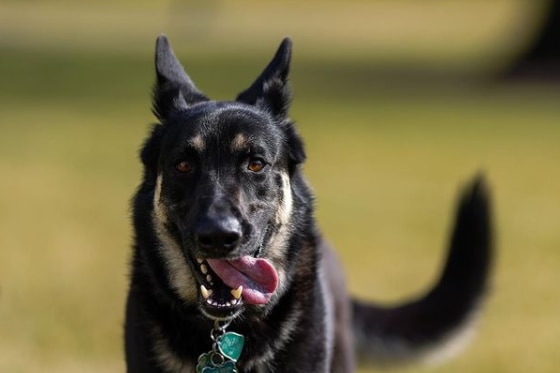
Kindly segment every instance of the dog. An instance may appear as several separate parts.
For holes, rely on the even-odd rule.
[[[260,76],[233,101],[212,101],[198,89],[177,59],[166,37],[162,34],[156,41],[156,82],[153,91],[153,112],[158,119],[142,148],[143,178],[132,201],[134,238],[125,326],[125,346],[127,371],[137,373],[170,372],[325,372],[346,373],[354,371],[359,361],[381,363],[416,360],[456,342],[476,319],[489,287],[493,248],[489,188],[483,176],[478,175],[461,191],[446,261],[439,279],[427,294],[400,305],[389,307],[352,299],[347,292],[343,273],[334,252],[319,231],[314,216],[313,195],[301,169],[306,157],[303,142],[288,114],[291,93],[288,81],[292,41],[286,38]]]

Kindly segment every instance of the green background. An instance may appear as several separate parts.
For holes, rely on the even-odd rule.
[[[142,174],[136,154],[152,122],[150,104],[155,36],[165,31],[192,78],[202,90],[215,99],[230,99],[252,82],[286,34],[294,39],[293,72],[294,101],[291,113],[306,141],[309,159],[305,169],[317,196],[317,217],[326,236],[336,245],[354,295],[393,304],[426,291],[438,275],[445,251],[457,191],[476,173],[483,169],[493,189],[498,250],[492,292],[472,343],[458,356],[439,365],[412,365],[392,372],[557,372],[560,365],[560,293],[558,289],[560,202],[560,90],[553,85],[513,84],[495,79],[530,37],[540,9],[523,1],[446,1],[424,0],[270,2],[214,1],[80,1],[0,1],[0,372],[123,372],[122,331],[131,237],[129,201]]]

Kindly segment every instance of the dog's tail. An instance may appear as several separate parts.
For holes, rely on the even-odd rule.
[[[441,275],[435,286],[426,295],[402,305],[394,307],[384,307],[357,301],[353,301],[353,307],[356,351],[362,363],[387,364],[425,359],[440,359],[445,358],[457,351],[468,341],[477,314],[488,287],[489,277],[492,261],[492,235],[490,198],[484,178],[481,174],[463,192],[459,201],[455,224],[453,230],[447,259]]]

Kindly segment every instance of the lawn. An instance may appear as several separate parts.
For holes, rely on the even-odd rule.
[[[129,201],[142,173],[136,155],[152,120],[148,92],[153,81],[152,50],[156,34],[166,30],[197,85],[214,98],[229,99],[250,83],[267,61],[284,34],[293,36],[295,47],[292,78],[295,93],[292,115],[306,141],[309,158],[305,170],[317,196],[317,216],[324,233],[337,247],[353,293],[367,299],[397,302],[425,291],[436,277],[443,257],[456,196],[461,186],[482,169],[493,190],[498,249],[492,291],[473,342],[457,357],[437,366],[414,366],[392,370],[399,373],[423,372],[486,373],[556,372],[560,363],[559,316],[560,220],[560,91],[549,87],[499,84],[488,77],[507,60],[512,41],[503,35],[519,21],[521,2],[426,1],[422,8],[415,1],[396,1],[291,4],[292,8],[243,2],[236,6],[210,2],[215,7],[180,7],[175,3],[88,3],[78,8],[61,1],[48,3],[4,2],[0,5],[0,306],[0,372],[123,372],[122,333],[130,241]]]

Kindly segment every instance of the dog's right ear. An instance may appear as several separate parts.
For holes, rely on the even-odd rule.
[[[184,70],[174,53],[165,35],[160,35],[157,39],[156,43],[155,62],[157,80],[153,90],[153,106],[152,110],[157,117],[164,123],[172,113],[183,110],[196,103],[203,101],[208,101],[207,97],[197,89],[193,82]]]

